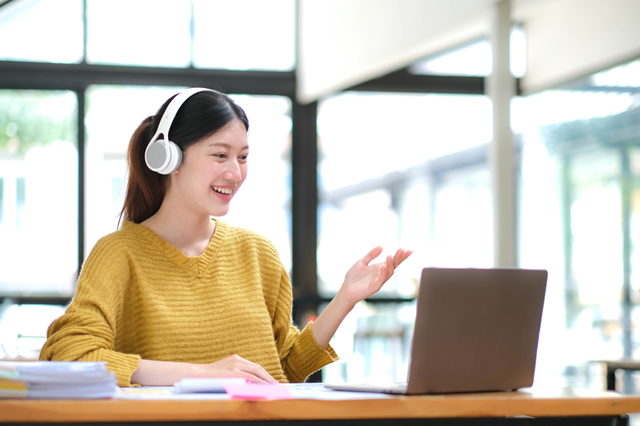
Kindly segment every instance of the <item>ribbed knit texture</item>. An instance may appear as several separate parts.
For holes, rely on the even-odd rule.
[[[119,386],[131,386],[130,377],[138,367],[140,359],[195,363],[211,363],[235,354],[261,365],[279,382],[303,382],[311,373],[338,359],[332,348],[323,349],[317,344],[309,326],[301,332],[293,325],[291,317],[292,295],[289,278],[274,247],[265,237],[244,229],[231,227],[217,220],[214,235],[202,256],[188,257],[144,226],[125,221],[121,229],[100,239],[86,261],[79,278],[76,293],[65,314],[51,324],[40,356],[41,360],[68,361],[106,361],[110,369],[116,372]]]

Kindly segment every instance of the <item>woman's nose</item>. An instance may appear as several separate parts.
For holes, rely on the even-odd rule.
[[[227,162],[227,169],[224,176],[226,180],[227,179],[233,181],[237,181],[241,179],[241,173],[240,166],[237,161],[229,161],[231,162]]]

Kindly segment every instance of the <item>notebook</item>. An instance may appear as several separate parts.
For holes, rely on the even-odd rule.
[[[325,384],[325,387],[336,390],[378,392],[401,394],[423,394],[514,390],[532,386],[535,368],[538,342],[548,271],[524,269],[466,269],[424,268],[422,272],[419,290],[410,364],[406,383]]]

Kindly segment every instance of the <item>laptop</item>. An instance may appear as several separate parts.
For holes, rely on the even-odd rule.
[[[350,391],[380,392],[406,395],[516,390],[533,384],[538,342],[547,278],[547,270],[509,269],[464,269],[426,268],[422,271],[417,303],[417,309],[407,383],[324,384],[329,389]]]

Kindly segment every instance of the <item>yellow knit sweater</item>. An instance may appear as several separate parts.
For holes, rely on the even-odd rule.
[[[261,365],[279,382],[303,382],[311,373],[339,358],[330,346],[326,351],[317,344],[308,325],[301,333],[291,322],[292,293],[289,278],[273,245],[261,235],[217,221],[214,236],[201,256],[188,257],[144,226],[125,221],[121,229],[100,239],[86,261],[78,281],[76,293],[65,314],[51,324],[40,356],[41,360],[70,361],[106,361],[109,368],[115,372],[120,386],[131,386],[131,375],[138,367],[140,359],[195,363],[211,363],[235,354]]]

